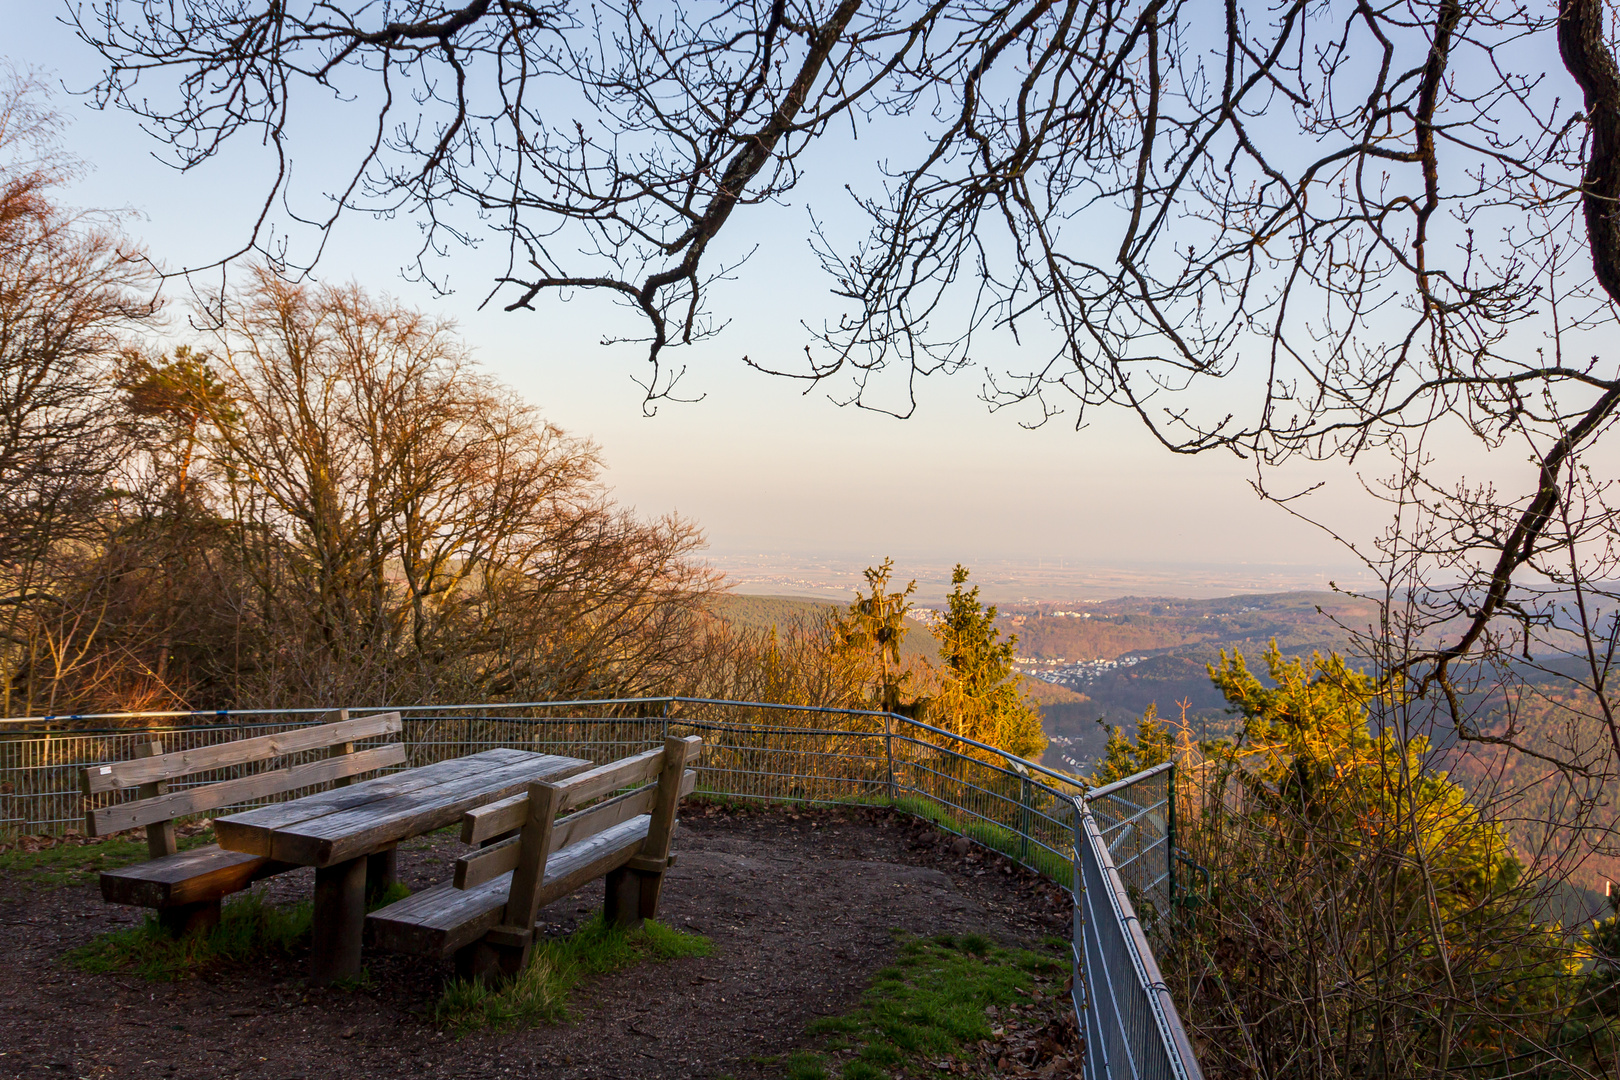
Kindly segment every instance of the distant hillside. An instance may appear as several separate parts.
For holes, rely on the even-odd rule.
[[[1210,600],[1184,600],[1161,598],[1128,598],[1077,606],[1062,614],[1049,611],[1010,611],[997,620],[1019,638],[1019,655],[1041,659],[1089,660],[1118,658],[1127,654],[1150,655],[1201,646],[1204,652],[1236,648],[1249,652],[1275,638],[1284,652],[1308,652],[1314,649],[1345,649],[1351,629],[1369,625],[1377,617],[1374,604],[1331,593],[1290,593],[1269,595],[1249,595]]]
[[[1063,686],[1032,678],[1024,678],[1023,683],[1025,695],[1041,705],[1074,704],[1084,703],[1090,700],[1088,696]]]
[[[834,606],[824,601],[798,597],[722,594],[715,599],[714,611],[735,627],[747,629],[785,628],[795,623],[812,623],[825,611]]]
[[[741,629],[764,630],[776,628],[780,634],[793,625],[811,625],[830,609],[843,609],[845,605],[801,597],[723,594],[715,599],[714,611],[731,624]],[[915,619],[907,622],[908,631],[902,642],[902,659],[907,660],[918,657],[938,662],[937,644],[925,625]]]
[[[1008,611],[998,622],[1005,632],[1018,635],[1017,655],[1026,659],[1022,669],[1055,680],[1090,699],[1088,703],[1043,712],[1047,732],[1081,740],[1087,751],[1100,738],[1096,721],[1130,727],[1151,703],[1167,718],[1180,719],[1183,703],[1198,735],[1222,735],[1231,725],[1223,699],[1210,684],[1206,668],[1224,648],[1257,660],[1274,638],[1286,655],[1308,655],[1314,651],[1346,650],[1353,630],[1369,625],[1377,614],[1375,605],[1332,593],[1286,593],[1199,600],[1135,596],[1053,610],[1053,604]]]
[[[1027,677],[1028,694],[1041,708],[1043,728],[1053,741],[1044,763],[1073,772],[1075,760],[1090,768],[1106,742],[1106,724],[1132,728],[1150,703],[1167,719],[1179,719],[1183,700],[1195,732],[1203,738],[1227,733],[1233,725],[1222,698],[1211,685],[1205,668],[1223,649],[1240,651],[1256,661],[1274,637],[1289,656],[1347,648],[1350,628],[1367,625],[1375,617],[1375,605],[1332,593],[1285,593],[1202,600],[1130,597],[1062,608],[1062,615],[1049,604],[1005,611],[996,622],[1002,632],[1018,635],[1017,655],[1046,663],[1021,666],[1066,680],[1058,684]],[[756,630],[813,621],[834,604],[800,597],[724,595],[716,600],[716,611],[735,625]],[[913,622],[903,644],[904,655],[939,662],[934,640],[923,625]],[[1114,667],[1074,668],[1081,661],[1118,660],[1129,657],[1137,662]],[[1065,660],[1065,668],[1048,662]]]

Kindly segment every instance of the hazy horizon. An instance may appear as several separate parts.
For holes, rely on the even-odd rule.
[[[1074,565],[1073,560],[992,560],[976,562],[963,560],[971,572],[968,584],[979,586],[983,602],[997,604],[1091,602],[1125,597],[1203,599],[1245,594],[1328,591],[1336,584],[1344,589],[1368,583],[1328,567],[1257,563],[1226,565],[1158,563]],[[726,574],[731,590],[741,595],[792,597],[832,600],[848,599],[865,584],[861,571],[882,561],[882,556],[811,555],[782,552],[709,552],[707,562]],[[954,563],[892,555],[894,559],[893,588],[902,588],[911,579],[917,582],[916,602],[925,606],[941,603],[949,588]]]

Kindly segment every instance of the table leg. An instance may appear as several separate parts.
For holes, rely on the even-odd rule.
[[[339,978],[357,978],[361,972],[361,948],[365,914],[367,858],[363,856],[316,870],[312,933],[311,984],[324,987]]]
[[[396,848],[391,847],[385,850],[367,856],[366,897],[368,905],[377,902],[397,881],[397,867]]]

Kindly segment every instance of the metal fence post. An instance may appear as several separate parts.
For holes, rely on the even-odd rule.
[[[1033,795],[1029,776],[1020,768],[1021,775],[1019,780],[1020,794],[1020,809],[1018,830],[1020,838],[1020,861],[1027,863],[1029,859],[1030,837],[1032,822],[1031,802]]]
[[[1176,814],[1176,769],[1173,760],[1168,773],[1168,792],[1167,796],[1168,808],[1167,839],[1167,880],[1169,900],[1169,914],[1173,919],[1177,903],[1175,868],[1176,860],[1177,821]]]
[[[893,747],[893,713],[884,712],[884,718],[889,797],[891,805],[897,802],[897,787]]]
[[[1093,1033],[1090,1027],[1090,997],[1087,991],[1084,960],[1086,944],[1086,932],[1084,898],[1085,881],[1082,860],[1082,796],[1076,796],[1071,799],[1073,844],[1072,855],[1072,892],[1071,949],[1072,960],[1071,1003],[1077,1018],[1082,1038],[1086,1039],[1083,1054],[1081,1076],[1092,1077],[1093,1056],[1102,1050],[1091,1045]]]

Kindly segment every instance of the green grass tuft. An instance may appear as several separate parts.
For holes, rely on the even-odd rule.
[[[372,912],[409,897],[412,893],[409,887],[400,882],[396,881],[383,890],[381,894],[367,900],[367,913]]]
[[[1001,948],[980,933],[902,941],[896,963],[877,972],[860,1008],[844,1017],[822,1017],[809,1025],[811,1034],[840,1036],[857,1049],[854,1058],[842,1067],[841,1080],[888,1080],[894,1067],[905,1067],[909,1073],[933,1074],[925,1062],[961,1054],[967,1045],[991,1037],[991,1022],[985,1013],[987,1005],[1005,1009],[1033,990],[1037,978],[1059,979],[1068,969],[1064,959],[1019,949]],[[823,1056],[801,1052],[782,1060],[788,1080],[811,1080],[827,1075]]]
[[[862,1060],[855,1060],[846,1064],[842,1072],[842,1080],[889,1080],[889,1074],[869,1062]]]
[[[800,1052],[788,1056],[784,1062],[787,1080],[827,1080],[828,1075],[822,1056],[810,1053]]]
[[[536,947],[529,964],[518,978],[498,989],[457,978],[448,983],[434,1014],[437,1021],[460,1035],[480,1029],[502,1030],[565,1019],[569,994],[582,980],[647,960],[665,961],[681,957],[709,955],[714,947],[708,938],[674,930],[651,921],[630,932],[606,925],[600,914],[568,937],[540,942]]]
[[[310,932],[311,904],[304,902],[285,909],[267,904],[251,893],[223,905],[220,922],[211,932],[174,939],[161,927],[155,914],[149,914],[141,926],[104,934],[67,954],[68,962],[89,973],[133,972],[150,981],[179,981],[217,963],[248,963],[272,954],[289,954]]]
[[[937,802],[920,796],[906,795],[890,803],[894,809],[928,821],[948,831],[962,835],[984,847],[1023,863],[1049,879],[1061,884],[1073,880],[1073,866],[1071,861],[1029,841],[1013,830],[975,818],[958,818]]]

